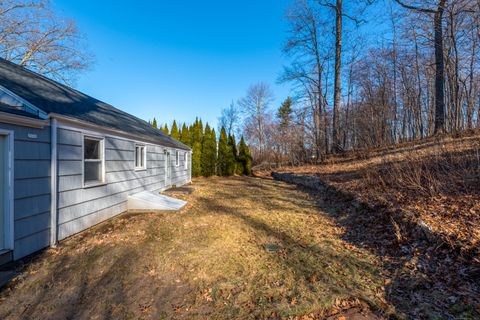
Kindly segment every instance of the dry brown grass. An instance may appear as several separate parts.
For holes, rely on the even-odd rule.
[[[359,156],[355,154],[333,157],[323,164],[283,168],[278,172],[290,172],[299,176],[316,177],[324,197],[330,197],[333,206],[337,206],[348,212],[342,220],[353,242],[364,245],[380,255],[392,272],[394,280],[389,297],[399,309],[404,310],[413,318],[444,318],[477,319],[480,313],[480,135],[466,137],[434,139],[420,144],[411,144],[395,149],[374,150]]]
[[[374,206],[378,204],[404,210],[414,214],[433,232],[445,235],[445,241],[453,243],[457,240],[462,242],[460,246],[467,250],[478,247],[480,239],[480,136],[474,135],[455,139],[450,137],[417,144],[409,144],[400,148],[375,150],[360,159],[357,154],[351,154],[341,157],[332,157],[325,164],[296,167],[285,167],[278,171],[318,176],[322,180],[340,190],[353,194],[357,198]]]
[[[176,213],[147,213],[123,215],[62,242],[57,248],[46,251],[25,267],[11,286],[0,293],[0,319],[260,319],[264,318],[307,319],[320,318],[340,309],[354,305],[365,305],[388,314],[395,313],[394,306],[385,299],[386,280],[381,264],[375,255],[342,239],[345,230],[336,223],[335,219],[323,210],[324,201],[285,183],[251,178],[214,178],[194,180],[195,193],[183,196],[189,201],[187,207]]]

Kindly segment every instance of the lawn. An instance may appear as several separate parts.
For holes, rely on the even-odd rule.
[[[10,286],[0,293],[0,319],[173,319],[287,318],[294,319],[307,319],[320,318],[353,306],[366,306],[375,311],[394,312],[393,306],[385,300],[385,287],[388,282],[378,258],[367,251],[350,243],[342,237],[345,231],[325,207],[324,200],[287,184],[266,179],[236,178],[196,179],[193,185],[195,191],[191,194],[178,196],[188,200],[188,205],[179,212],[153,212],[124,214],[60,243],[57,248],[46,250],[22,268],[20,274]]]

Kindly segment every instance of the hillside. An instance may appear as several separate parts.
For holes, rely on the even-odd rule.
[[[363,245],[411,269],[411,275],[419,282],[410,287],[396,288],[405,291],[405,295],[420,302],[424,299],[436,299],[428,294],[429,288],[436,287],[452,295],[453,300],[472,299],[471,303],[480,307],[478,299],[480,272],[479,242],[480,234],[480,135],[473,134],[456,138],[447,137],[427,140],[420,143],[408,143],[397,147],[370,150],[329,157],[321,164],[286,167],[274,170],[279,175],[274,175],[276,179],[305,185],[325,194],[337,206],[348,234]],[[269,176],[271,172],[256,172],[257,175]]]

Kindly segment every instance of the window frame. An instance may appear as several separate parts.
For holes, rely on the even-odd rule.
[[[99,186],[106,184],[105,177],[105,136],[99,136],[88,134],[82,134],[82,178],[83,188],[87,188]],[[85,182],[85,162],[101,162],[101,180]],[[89,159],[85,159],[85,140],[87,139],[97,141],[100,143],[99,149],[99,153],[100,160]]]
[[[134,170],[137,171],[142,171],[147,170],[147,144],[135,143],[134,148]],[[142,157],[143,162],[143,166],[136,166],[137,154],[137,150],[138,146],[139,148],[143,148]]]
[[[187,170],[188,168],[188,152],[185,151],[184,154],[184,169]]]
[[[175,166],[178,167],[179,167],[180,163],[180,154],[179,150],[175,150]]]

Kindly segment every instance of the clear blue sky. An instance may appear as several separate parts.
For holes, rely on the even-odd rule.
[[[275,108],[289,93],[289,88],[275,83],[285,61],[280,52],[286,29],[284,16],[289,0],[251,0],[235,1],[225,0],[193,1],[139,0],[135,1],[85,0],[80,1],[54,0],[54,4],[59,13],[76,20],[79,28],[87,36],[90,51],[95,55],[95,63],[90,70],[80,76],[77,83],[77,89],[146,120],[156,117],[159,123],[170,122],[175,118],[181,122],[192,122],[197,115],[215,126],[221,109],[242,96],[250,84],[263,80],[271,84],[276,96]]]

